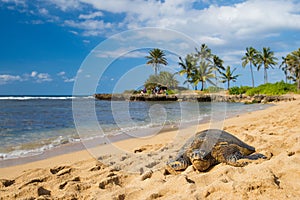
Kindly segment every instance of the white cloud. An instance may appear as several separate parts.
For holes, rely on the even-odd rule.
[[[69,31],[71,33],[75,35],[79,35],[80,34],[76,31],[71,31],[73,30]]]
[[[74,82],[75,81],[75,77],[69,79],[68,78],[64,79],[64,82],[68,82],[66,83],[70,82]]]
[[[67,83],[72,82],[76,81],[75,80],[75,77],[71,78],[69,78],[66,76],[66,72],[62,71],[58,73],[57,72],[57,76],[61,77],[63,81]]]
[[[38,72],[34,71],[32,71],[30,76],[33,77],[37,77],[35,76],[39,73]]]
[[[88,14],[84,15],[86,14],[81,14],[79,15],[79,19],[93,19],[94,18],[103,16],[103,13],[99,11],[98,12],[90,13],[92,14]]]
[[[62,71],[56,74],[59,76],[64,76],[66,73],[64,71]]]
[[[47,73],[40,73],[35,77],[37,77],[36,81],[39,83],[44,82],[51,82],[52,80],[51,76]]]
[[[67,26],[84,30],[83,34],[86,36],[93,36],[102,35],[106,33],[105,29],[108,29],[113,28],[111,23],[110,22],[106,23],[102,20],[96,20],[88,19],[84,21],[66,20],[64,21],[64,25]]]
[[[145,27],[158,27],[171,29],[183,32],[193,38],[200,43],[206,43],[210,46],[222,46],[231,44],[236,40],[257,40],[257,38],[276,37],[280,36],[280,30],[300,30],[300,3],[296,1],[276,0],[250,0],[239,3],[225,2],[209,1],[205,0],[201,2],[194,0],[166,0],[163,2],[159,1],[129,0],[117,0],[113,1],[101,0],[56,0],[51,2],[63,10],[77,9],[82,12],[77,19],[69,19],[64,21],[64,25],[81,30],[85,36],[97,36],[122,30]],[[102,19],[97,20],[96,17],[102,17],[104,12],[119,13],[125,14],[125,18],[115,21],[105,21]],[[93,12],[84,13],[83,7],[87,5],[94,7]],[[199,9],[193,7],[194,3],[203,4],[205,8]],[[222,4],[227,6],[219,5]]]
[[[6,84],[10,82],[18,81],[22,81],[22,78],[21,77],[17,75],[17,76],[5,74],[1,74],[3,75],[0,75],[0,85],[2,85]]]
[[[39,11],[40,14],[44,15],[48,15],[49,13],[49,11],[48,10],[44,8],[40,8]]]
[[[77,0],[49,0],[50,3],[54,3],[57,7],[64,11],[72,9],[79,9],[80,7],[80,2]]]
[[[146,51],[141,51],[137,50],[135,51],[131,51],[131,50],[136,48],[132,47],[131,47],[125,48],[122,47],[117,49],[111,50],[102,51],[98,50],[94,50],[93,53],[97,56],[95,57],[106,58],[119,58],[123,57],[130,58],[139,58],[144,57],[148,54],[144,52]]]

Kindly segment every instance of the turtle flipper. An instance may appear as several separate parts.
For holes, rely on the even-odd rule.
[[[229,144],[226,142],[221,142],[214,147],[211,153],[214,158],[219,162],[228,164],[232,166],[239,167],[240,167],[244,166],[248,164],[247,162],[236,162],[240,159],[246,158],[240,151],[239,147],[235,144]]]
[[[166,170],[171,174],[178,174],[179,172],[180,171],[185,170],[190,164],[189,160],[185,159],[181,157],[180,158],[176,158],[178,159],[172,161],[172,160],[167,163],[166,166]]]

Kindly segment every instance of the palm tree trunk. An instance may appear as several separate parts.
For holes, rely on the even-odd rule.
[[[297,76],[297,88],[299,92],[300,90],[300,69]]]
[[[230,87],[230,81],[228,79],[227,87],[228,85],[228,91]]]
[[[203,91],[204,87],[204,81],[201,81],[202,85],[201,83],[201,91]]]
[[[254,77],[251,61],[250,64],[250,68],[252,80],[252,87],[254,88],[255,87],[254,82]]]
[[[265,68],[264,66],[264,82],[265,84],[268,83],[267,70],[266,66]]]

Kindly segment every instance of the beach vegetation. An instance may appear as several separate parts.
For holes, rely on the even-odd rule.
[[[225,72],[221,72],[223,71],[219,72],[221,73],[221,81],[222,83],[226,83],[227,81],[227,87],[228,91],[230,87],[230,83],[231,81],[235,82],[236,81],[238,76],[241,76],[239,75],[234,75],[234,73],[236,69],[235,67],[232,71],[230,66],[227,66]]]
[[[178,73],[181,75],[186,75],[186,80],[184,83],[192,84],[191,85],[195,88],[193,89],[198,90],[198,84],[201,83],[201,89],[199,90],[203,91],[206,85],[206,83],[209,83],[215,86],[216,82],[214,83],[212,79],[217,78],[217,74],[218,70],[223,68],[223,62],[219,57],[212,54],[211,51],[206,44],[202,44],[199,50],[195,47],[196,53],[194,53],[188,54],[183,60],[180,56],[179,58],[180,62],[178,63],[181,68],[181,69]]]
[[[299,92],[300,90],[300,47],[299,49],[292,52],[287,55],[286,58],[287,70],[289,71],[289,75],[288,78],[293,80],[293,81],[297,82],[297,88]]]
[[[285,77],[285,81],[287,84],[289,77],[289,73],[287,61],[287,57],[282,57],[282,61],[279,67],[284,73]]]
[[[280,82],[263,84],[253,88],[253,87],[244,86],[238,87],[233,87],[229,89],[229,94],[234,95],[236,95],[245,94],[249,96],[260,95],[283,95],[289,93],[296,93],[297,91],[296,84],[292,84],[286,83],[283,81]]]
[[[261,70],[260,69],[262,66],[264,69],[264,82],[265,84],[268,83],[268,79],[267,70],[270,68],[274,68],[274,66],[278,63],[275,61],[279,60],[274,56],[274,52],[269,49],[271,48],[267,47],[263,47],[263,51],[261,52],[259,51],[256,56],[255,65],[257,66],[257,70]]]
[[[165,56],[166,56],[163,50],[162,50],[158,48],[155,48],[151,50],[150,49],[148,57],[147,55],[146,57],[147,61],[146,64],[152,66],[155,72],[155,75],[158,75],[158,70],[160,69],[161,65],[166,65],[168,64],[167,60]]]
[[[165,87],[169,89],[173,89],[177,88],[179,83],[177,79],[176,81],[175,74],[170,73],[170,72],[163,71],[158,74],[160,75],[150,75],[148,79],[145,81],[144,85],[147,90],[149,90],[153,89],[157,87],[161,87],[161,86]]]
[[[253,71],[252,64],[256,64],[257,55],[258,51],[255,48],[251,47],[247,47],[246,50],[245,56],[242,57],[242,67],[244,67],[245,68],[248,63],[249,63],[251,75],[252,81],[252,87],[255,87]]]
[[[253,87],[247,86],[243,86],[237,87],[239,86],[235,86],[233,87],[232,87],[228,90],[230,95],[237,95],[244,94]]]

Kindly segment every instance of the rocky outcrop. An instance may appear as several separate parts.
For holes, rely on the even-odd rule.
[[[271,102],[288,101],[295,100],[294,96],[286,95],[276,95],[272,96],[262,95],[249,96],[245,95],[230,95],[208,94],[189,94],[185,95],[181,94],[177,95],[160,95],[162,94],[157,95],[133,94],[132,95],[128,94],[95,94],[94,97],[99,100],[120,101],[177,101],[183,101],[206,102],[212,102],[210,101],[219,102],[239,102],[248,104],[255,103],[266,103]]]

